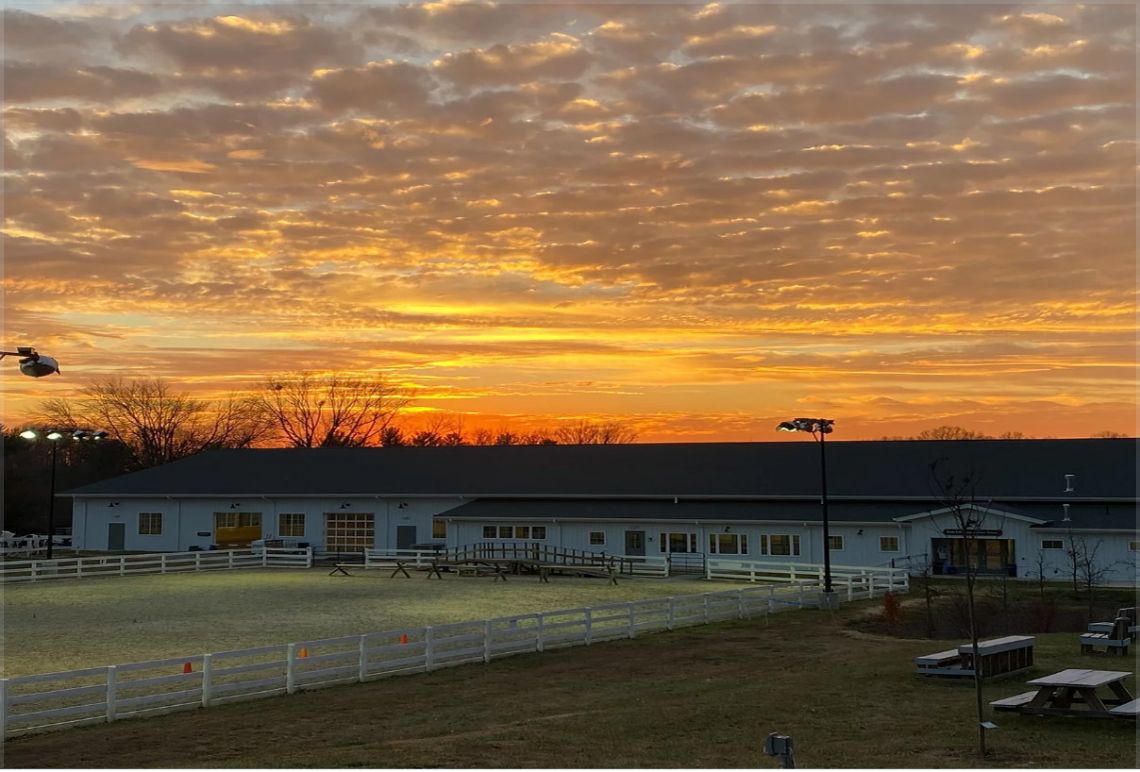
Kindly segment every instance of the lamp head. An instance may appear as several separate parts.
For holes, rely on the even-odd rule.
[[[52,429],[47,432],[45,436],[47,440],[57,441],[63,438],[63,433],[55,429]]]
[[[777,431],[788,432],[793,432],[798,431],[797,427],[793,422],[783,421],[776,427]]]
[[[59,367],[57,361],[52,357],[39,354],[29,347],[19,347],[18,350],[21,355],[25,355],[19,362],[19,369],[25,375],[37,378],[46,376],[55,373],[59,373]]]
[[[31,429],[28,429],[21,432],[19,436],[25,439],[32,440],[37,439],[38,435],[36,431]]]

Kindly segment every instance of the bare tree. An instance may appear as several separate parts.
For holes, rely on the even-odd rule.
[[[979,755],[984,758],[986,754],[983,697],[980,663],[978,653],[979,628],[975,598],[978,569],[978,532],[984,521],[984,512],[975,504],[976,480],[973,474],[958,476],[941,468],[946,458],[936,460],[930,464],[931,478],[936,496],[953,519],[962,542],[964,553],[964,567],[968,626],[973,655],[975,696]]]
[[[89,426],[102,428],[129,448],[133,457],[133,466],[143,468],[165,463],[212,448],[245,447],[265,437],[266,432],[255,403],[250,399],[230,396],[215,404],[173,391],[168,383],[160,379],[125,380],[120,377],[95,381],[81,390],[74,400],[50,399],[40,404],[36,417],[38,421],[64,427]]]
[[[594,422],[582,419],[565,426],[559,427],[554,436],[560,444],[578,445],[589,444],[628,444],[634,442],[637,436],[637,431],[631,427],[618,421]]]
[[[319,378],[308,371],[295,376],[276,376],[267,381],[262,391],[255,399],[258,410],[268,423],[274,427],[276,436],[294,447],[363,446],[376,444],[411,398],[382,377],[351,377],[336,375]]]
[[[1102,430],[1091,435],[1091,438],[1126,438],[1130,436],[1120,432],[1109,430]]]
[[[947,425],[943,425],[934,428],[921,431],[913,438],[920,440],[956,440],[989,439],[987,435],[958,426]]]

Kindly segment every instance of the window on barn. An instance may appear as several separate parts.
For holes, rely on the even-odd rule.
[[[238,527],[246,528],[261,527],[261,513],[257,512],[239,512],[238,515]]]
[[[835,551],[835,550],[844,550],[844,537],[841,535],[829,535],[829,549]]]
[[[504,538],[508,539],[513,537],[513,530],[512,526],[507,525],[505,526],[498,526],[498,532],[499,538]]]
[[[531,538],[537,540],[546,540],[546,526],[533,526],[531,530]]]
[[[482,530],[482,534],[484,539],[492,539],[496,538],[497,532],[497,527],[493,525],[483,526]]]
[[[660,538],[660,552],[676,553],[697,552],[697,548],[696,533],[673,532],[669,533],[663,532],[659,534]]]
[[[284,537],[304,537],[305,517],[304,513],[279,513],[278,518],[278,535]]]
[[[1041,542],[1041,549],[1046,550],[1058,550],[1063,549],[1063,541],[1059,539],[1043,539]]]
[[[161,535],[162,531],[162,513],[146,512],[138,514],[138,533],[141,535]]]
[[[589,531],[589,544],[593,546],[604,546],[606,543],[606,536],[604,531]]]
[[[238,513],[232,511],[228,512],[214,512],[215,528],[234,528],[238,527]]]
[[[514,531],[514,538],[519,539],[530,539],[530,526],[515,526]]]
[[[1140,542],[1136,541],[1129,541],[1129,550],[1135,552],[1140,550]]]
[[[885,552],[899,552],[899,538],[896,536],[882,536],[880,539],[880,551]]]
[[[800,556],[800,539],[799,535],[769,535],[770,554],[780,556]]]
[[[747,536],[743,534],[719,533],[710,534],[709,552],[716,554],[747,554]]]
[[[447,535],[447,524],[445,519],[432,519],[432,539],[446,539]]]
[[[375,543],[374,516],[370,513],[337,512],[339,513],[325,513],[325,549],[331,552],[353,552],[373,547]]]

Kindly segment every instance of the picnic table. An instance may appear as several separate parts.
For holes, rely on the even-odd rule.
[[[1034,690],[989,703],[996,710],[1004,710],[1037,715],[1054,715],[1105,718],[1136,718],[1137,703],[1122,682],[1131,672],[1081,669],[1068,669],[1057,673],[1028,681],[1028,685],[1038,687]],[[1110,694],[1097,693],[1104,686]]]

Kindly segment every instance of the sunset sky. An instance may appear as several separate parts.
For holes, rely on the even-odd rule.
[[[1136,9],[1132,4],[849,5],[233,4],[8,3],[4,15],[4,346],[31,345],[60,359],[63,375],[32,381],[4,362],[4,421],[15,422],[44,397],[67,397],[97,376],[162,377],[203,397],[254,388],[270,374],[298,370],[383,373],[418,392],[416,421],[432,414],[463,415],[466,427],[525,429],[583,417],[628,420],[646,441],[773,440],[775,422],[798,415],[833,417],[838,440],[903,435],[941,424],[1054,437],[1136,430]]]

